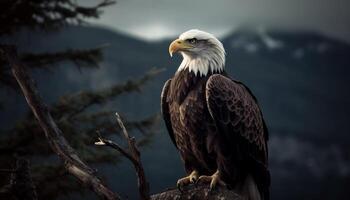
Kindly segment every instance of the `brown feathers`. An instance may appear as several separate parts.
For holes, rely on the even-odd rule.
[[[173,78],[167,81],[163,89],[161,100],[162,113],[170,136],[178,149],[187,171],[198,170],[200,174],[209,175],[219,169],[226,183],[232,187],[242,184],[247,176],[251,175],[254,179],[262,196],[267,200],[269,195],[270,176],[267,168],[268,164],[267,142],[268,136],[267,129],[265,124],[259,107],[255,98],[247,87],[241,83],[230,79],[224,73],[209,74],[206,76],[197,76],[188,70],[182,70],[177,72]]]

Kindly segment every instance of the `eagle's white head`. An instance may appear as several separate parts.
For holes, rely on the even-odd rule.
[[[195,73],[196,75],[203,76],[207,75],[210,72],[221,72],[224,70],[225,60],[225,50],[222,44],[216,37],[209,33],[196,29],[192,29],[181,34],[178,39],[175,40],[170,44],[169,49],[170,56],[177,52],[181,53],[184,59],[178,69],[178,71],[187,69]]]

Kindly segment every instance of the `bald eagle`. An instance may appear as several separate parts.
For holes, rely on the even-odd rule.
[[[214,189],[219,184],[224,185],[236,191],[247,199],[252,200],[269,200],[270,174],[268,168],[268,131],[263,118],[261,110],[256,99],[250,90],[242,83],[229,77],[225,71],[225,51],[221,42],[211,34],[200,30],[190,30],[183,33],[169,45],[169,52],[171,56],[178,51],[184,57],[174,76],[165,83],[161,96],[161,109],[164,120],[171,139],[177,148],[179,152],[188,176],[178,180],[177,185],[180,188],[186,185],[197,182],[210,183],[210,189]]]

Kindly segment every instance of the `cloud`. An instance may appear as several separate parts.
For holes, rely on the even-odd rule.
[[[284,166],[292,164],[303,169],[305,169],[310,173],[316,177],[324,177],[328,175],[335,175],[341,177],[350,177],[350,160],[346,156],[346,151],[341,146],[334,144],[330,144],[327,146],[318,145],[299,139],[295,137],[285,136],[287,137],[273,136],[269,142],[270,154],[270,161],[272,164],[272,166],[276,166],[280,169],[284,168],[280,166]],[[291,172],[286,172],[287,175]]]
[[[350,5],[350,1],[346,0],[336,0],[332,1],[326,0],[296,0],[292,1],[288,0],[268,0],[264,1],[258,0],[194,0],[190,1],[186,0],[152,0],[148,1],[140,0],[118,0],[116,5],[104,9],[105,12],[99,20],[93,20],[92,22],[108,26],[117,30],[122,31],[141,38],[154,40],[177,35],[186,30],[192,28],[200,28],[221,36],[242,25],[251,25],[255,26],[264,25],[295,30],[296,29],[303,29],[319,31],[332,36],[350,41],[350,28],[348,25],[350,18],[350,13],[348,9]],[[96,0],[80,1],[85,4],[91,4],[96,3]]]

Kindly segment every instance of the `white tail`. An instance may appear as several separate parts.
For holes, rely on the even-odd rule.
[[[260,193],[256,184],[254,180],[251,175],[248,175],[243,184],[238,190],[243,198],[246,200],[263,200],[261,197]]]

